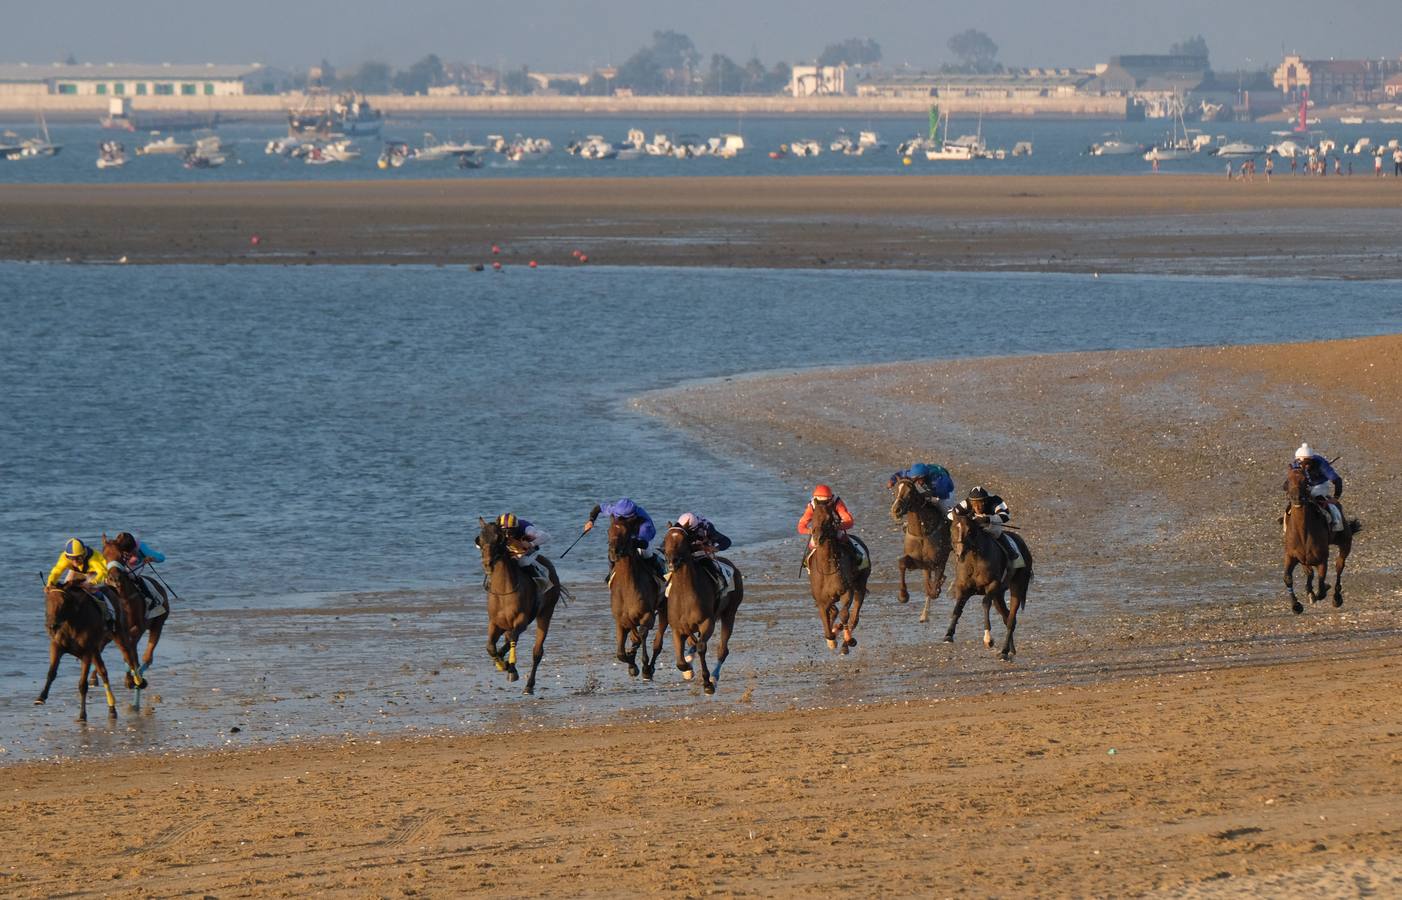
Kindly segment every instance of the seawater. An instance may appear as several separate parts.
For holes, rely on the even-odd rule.
[[[50,123],[52,138],[64,148],[56,158],[0,161],[0,183],[199,183],[229,181],[315,181],[563,177],[567,178],[702,175],[1019,175],[1073,174],[1149,175],[1153,167],[1139,155],[1093,157],[1087,147],[1112,135],[1149,146],[1165,138],[1168,122],[987,120],[981,126],[986,145],[1010,151],[1019,141],[1032,141],[1035,152],[1030,157],[933,163],[919,157],[906,167],[894,150],[899,142],[929,130],[924,116],[865,118],[710,117],[698,118],[637,117],[478,117],[389,120],[381,138],[362,136],[353,140],[364,156],[352,162],[314,166],[264,153],[268,140],[285,135],[285,124],[275,120],[222,125],[217,132],[233,154],[228,165],[212,170],[185,170],[178,155],[135,156],[136,148],[152,140],[152,135],[106,131],[94,122]],[[641,128],[650,140],[654,132],[709,137],[725,132],[743,134],[749,147],[734,160],[703,158],[688,160],[665,158],[592,161],[569,156],[563,149],[571,139],[594,133],[621,144],[630,128]],[[425,144],[425,131],[444,139],[484,142],[487,134],[548,137],[557,149],[545,157],[513,163],[491,154],[484,169],[460,171],[453,160],[408,163],[400,169],[378,170],[375,162],[385,140],[403,140],[416,147]],[[1241,140],[1264,146],[1284,140],[1270,133],[1287,125],[1259,123],[1207,123],[1199,127],[1222,142]],[[1353,126],[1330,124],[1327,134],[1342,148],[1367,135],[1376,147],[1402,135],[1402,126],[1375,123]],[[874,127],[890,145],[884,150],[852,158],[828,151],[828,144],[843,128],[852,136]],[[1162,173],[1225,174],[1226,161],[1204,153],[1187,160],[1162,163]],[[818,139],[824,150],[818,157],[771,160],[767,152],[798,139]],[[99,142],[116,139],[125,144],[130,161],[120,169],[96,169]],[[953,135],[972,134],[980,127],[974,115],[954,118]],[[1372,177],[1372,156],[1346,156],[1357,174]],[[25,138],[38,129],[32,121],[14,120],[0,124]],[[1277,177],[1289,173],[1289,160],[1276,160]]]
[[[483,669],[479,619],[454,604],[480,601],[478,556],[471,543],[478,517],[511,510],[553,531],[557,555],[596,502],[630,494],[661,520],[691,508],[714,518],[742,547],[786,536],[806,496],[757,462],[715,456],[687,436],[629,409],[628,397],[685,381],[759,371],[943,357],[1330,338],[1394,332],[1402,327],[1402,294],[1396,283],[1167,277],[578,267],[477,273],[463,267],[131,267],[0,263],[0,497],[0,728],[31,753],[45,750],[35,728],[62,747],[70,717],[29,708],[47,661],[40,579],[68,537],[132,530],[170,555],[164,573],[183,595],[182,618],[162,643],[161,660],[191,684],[220,667],[233,682],[253,672],[273,681],[324,653],[326,683],[348,688],[385,661],[379,627],[423,596]],[[566,581],[599,587],[603,547],[596,536],[561,565]],[[183,731],[176,738],[139,735],[121,747],[201,744]],[[77,666],[69,659],[53,696],[69,706]],[[417,668],[416,643],[404,640],[392,661]],[[291,641],[275,618],[307,611]],[[227,710],[206,697],[200,709]]]

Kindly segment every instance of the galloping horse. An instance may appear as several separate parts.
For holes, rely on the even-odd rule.
[[[946,563],[951,551],[950,523],[936,497],[917,489],[916,483],[910,478],[901,478],[894,484],[895,497],[890,510],[892,517],[897,521],[904,519],[904,540],[903,553],[897,561],[900,578],[899,601],[904,604],[910,601],[906,581],[907,568],[923,570],[926,600],[919,620],[922,624],[928,621],[931,601],[940,596],[945,579]]]
[[[861,607],[866,597],[870,568],[858,568],[857,538],[849,535],[849,542],[841,540],[837,519],[826,504],[814,504],[811,522],[813,548],[807,556],[811,592],[823,624],[824,636],[830,649],[838,649],[837,628],[841,625],[842,633],[841,653],[845,654],[857,643],[852,633],[857,628]],[[837,606],[840,601],[845,601],[839,614]]]
[[[169,614],[169,599],[164,589],[153,580],[132,573],[121,560],[121,551],[104,533],[102,537],[104,557],[108,560],[108,584],[115,592],[134,652],[139,650],[142,635],[147,634],[147,646],[140,667],[135,672],[128,670],[125,680],[129,690],[135,687],[134,675],[144,675],[153,663],[155,648],[159,641]],[[155,616],[149,616],[148,596],[143,587],[158,601],[159,610]],[[137,687],[133,705],[139,709],[141,693]]]
[[[1002,658],[1007,661],[1016,654],[1014,638],[1018,611],[1026,604],[1027,591],[1033,576],[1033,559],[1023,539],[1015,534],[1011,535],[1026,564],[1022,568],[1012,569],[998,538],[975,522],[972,516],[956,508],[951,528],[952,541],[957,560],[953,589],[955,604],[945,640],[953,643],[956,626],[967,600],[974,595],[982,595],[985,616],[984,645],[991,649],[993,645],[989,612],[991,605],[996,605],[1006,627],[1006,636],[1001,651]],[[1004,593],[1010,594],[1010,600],[1005,602]]]
[[[608,533],[609,558],[613,566],[609,581],[612,613],[616,624],[617,640],[617,660],[627,663],[630,676],[638,676],[637,654],[639,649],[643,649],[642,677],[646,680],[652,680],[667,624],[667,611],[652,568],[638,555],[631,528],[622,520],[613,518]],[[650,659],[645,646],[648,633],[656,624],[657,628]],[[624,646],[630,636],[633,642],[631,648]]]
[[[520,676],[516,668],[518,638],[533,620],[536,624],[536,637],[533,650],[533,663],[524,693],[533,694],[539,665],[544,655],[544,645],[555,607],[562,592],[558,580],[552,579],[552,585],[542,593],[534,579],[526,574],[511,553],[508,532],[494,522],[487,522],[479,517],[480,532],[475,541],[481,552],[484,580],[488,601],[488,652],[498,671],[506,672],[508,682],[516,682]],[[509,647],[498,648],[498,639],[505,635]]]
[[[50,663],[44,687],[33,704],[42,705],[46,703],[51,686],[56,677],[62,654],[75,656],[82,664],[79,686],[80,710],[78,721],[87,721],[86,706],[89,674],[95,667],[105,690],[109,717],[115,719],[117,714],[106,666],[101,654],[108,641],[115,641],[132,671],[136,670],[136,654],[129,637],[121,627],[109,632],[103,612],[96,601],[79,587],[45,587],[46,622],[50,635]],[[138,673],[134,682],[144,689],[146,681]]]
[[[738,608],[743,598],[743,581],[739,571],[727,560],[721,560],[735,572],[731,591],[721,597],[720,589],[697,555],[697,549],[686,529],[671,525],[664,538],[663,551],[670,570],[666,604],[667,624],[672,628],[677,668],[688,682],[693,676],[693,668],[684,655],[688,641],[695,647],[695,658],[699,660],[705,694],[715,694],[715,685],[728,654],[728,644]],[[706,657],[707,644],[718,622],[720,626],[720,639],[714,673],[708,668]]]
[[[1337,545],[1339,549],[1336,565],[1334,585],[1334,607],[1343,606],[1341,578],[1351,547],[1353,536],[1363,526],[1356,520],[1348,520],[1340,533],[1331,531],[1329,518],[1310,494],[1310,485],[1303,469],[1293,467],[1288,470],[1284,489],[1290,502],[1284,518],[1284,577],[1294,613],[1299,614],[1304,610],[1294,591],[1294,569],[1298,564],[1307,567],[1306,590],[1313,604],[1328,596],[1327,572],[1330,546]],[[1318,593],[1314,586],[1316,574],[1318,578]]]

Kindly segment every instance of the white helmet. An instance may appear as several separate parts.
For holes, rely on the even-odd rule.
[[[681,515],[677,521],[678,525],[683,528],[690,529],[694,527],[698,524],[698,518],[692,513],[688,512]]]
[[[1295,458],[1298,460],[1304,460],[1313,458],[1316,455],[1314,450],[1307,443],[1303,443],[1295,452]]]

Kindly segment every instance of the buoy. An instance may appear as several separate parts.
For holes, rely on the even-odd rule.
[[[587,255],[581,254],[578,258],[579,263],[587,263],[589,259]]]
[[[499,271],[502,269],[502,264],[498,261],[494,261],[492,264],[494,270]]]
[[[575,249],[572,253],[572,257],[578,259],[582,256],[582,251]]]
[[[261,237],[257,234],[255,234],[250,237],[250,244],[253,246],[258,246],[261,242]]]
[[[537,261],[533,259],[529,261],[529,267],[533,269],[537,268]]]
[[[497,245],[493,244],[491,248],[492,255],[497,255],[501,253],[501,248]]]
[[[908,156],[902,158],[902,165],[908,166],[912,164],[912,158]]]
[[[127,264],[128,258],[125,254],[117,261],[121,264]]]

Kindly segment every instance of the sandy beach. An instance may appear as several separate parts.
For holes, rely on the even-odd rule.
[[[1217,177],[1167,175],[1137,177],[938,176],[601,178],[307,183],[232,183],[193,185],[0,185],[0,259],[148,263],[490,263],[490,246],[502,245],[505,264],[568,265],[579,249],[595,264],[763,267],[969,269],[1029,271],[1295,275],[1377,278],[1402,276],[1402,179],[1277,177],[1245,184]]]
[[[915,626],[916,608],[879,604],[851,668],[816,653],[808,665],[820,703],[744,705],[765,692],[763,664],[774,604],[807,604],[794,586],[770,585],[794,564],[777,551],[737,626],[738,651],[760,669],[689,713],[562,727],[532,719],[487,735],[337,742],[182,756],[0,767],[0,802],[16,848],[0,879],[8,894],[431,895],[493,891],[525,896],[657,892],[677,896],[808,893],[1008,896],[1130,896],[1388,895],[1402,886],[1402,679],[1396,482],[1402,336],[1311,344],[1078,354],[900,364],[721,380],[643,396],[635,402],[723,451],[765,460],[789,477],[834,482],[884,554],[891,543],[884,474],[918,456],[948,463],[964,488],[983,480],[1006,496],[1040,562],[1012,666],[998,662],[977,643],[981,619],[971,608],[953,647],[937,642],[948,601],[938,602],[934,625]],[[1346,575],[1346,603],[1291,615],[1279,578],[1280,471],[1302,436],[1344,459],[1349,509],[1366,523]],[[850,692],[887,669],[910,686],[874,702]]]

